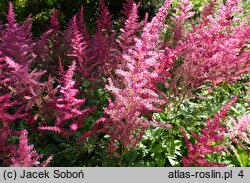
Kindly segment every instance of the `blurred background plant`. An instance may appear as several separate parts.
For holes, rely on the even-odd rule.
[[[39,35],[46,30],[49,23],[49,19],[54,8],[60,12],[59,17],[60,24],[64,27],[68,21],[74,14],[78,12],[80,6],[83,5],[85,8],[85,21],[90,32],[92,31],[95,23],[95,18],[96,12],[98,5],[98,0],[76,0],[72,1],[64,0],[12,0],[14,7],[14,12],[15,10],[17,20],[20,22],[24,21],[26,17],[27,17],[31,14],[34,19],[33,22],[33,33],[35,36]],[[153,16],[158,9],[162,6],[164,0],[137,0],[134,2],[140,2],[141,6],[140,7],[139,13],[143,18],[147,11],[149,14],[149,18]],[[110,11],[116,18],[120,15],[120,10],[123,0],[106,0]],[[209,1],[210,0],[190,0],[193,6],[193,10],[198,14]],[[0,21],[5,22],[5,16],[3,12],[7,11],[8,4],[10,0],[0,0],[0,11],[1,9],[0,17]],[[242,0],[242,6],[245,10],[244,12],[245,16],[248,16],[250,12],[250,1],[246,0]],[[179,0],[173,0],[171,7],[175,7]],[[218,0],[219,3],[224,0]]]

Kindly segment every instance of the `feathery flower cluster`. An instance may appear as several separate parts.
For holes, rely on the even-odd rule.
[[[84,114],[90,111],[90,109],[80,110],[79,109],[83,104],[85,101],[84,99],[80,99],[74,98],[78,91],[79,90],[74,88],[75,82],[73,79],[74,72],[75,70],[76,64],[74,61],[67,71],[64,77],[64,85],[61,87],[60,92],[63,95],[57,99],[56,108],[57,106],[58,117],[56,122],[56,126],[63,126],[65,121],[69,119],[74,119],[72,118],[78,117],[82,119],[83,115]],[[80,125],[76,122],[74,122],[75,125]]]
[[[26,99],[30,99],[33,97],[35,97],[40,94],[40,93],[43,89],[45,85],[45,84],[39,81],[41,77],[47,71],[38,71],[34,70],[31,72],[29,72],[29,66],[27,65],[21,65],[17,63],[9,57],[5,57],[6,62],[11,70],[11,72],[10,70],[11,75],[8,79],[10,80],[4,84],[7,84],[14,89],[11,90],[15,93],[13,94],[16,95],[22,94]]]
[[[63,77],[63,80],[64,78],[63,85],[60,89],[61,96],[57,97],[55,104],[56,119],[55,126],[40,126],[39,129],[42,130],[48,130],[53,131],[57,133],[68,133],[63,128],[67,121],[72,120],[71,124],[70,125],[70,129],[75,132],[78,128],[83,127],[83,122],[84,120],[93,109],[89,108],[81,110],[80,109],[85,102],[85,99],[78,99],[74,97],[78,94],[78,89],[74,88],[75,82],[73,79],[74,72],[76,68],[76,63],[74,60],[72,64],[69,68]]]
[[[18,106],[18,103],[15,101],[11,101],[11,96],[10,94],[0,95],[0,140],[1,138],[0,145],[0,160],[2,160],[7,163],[8,163],[9,159],[7,157],[8,153],[9,153],[13,146],[9,144],[8,143],[8,138],[13,135],[13,131],[14,130],[10,129],[10,125],[17,119],[19,119],[24,117],[28,114],[24,113],[21,113],[19,110],[15,112],[17,113],[12,114],[7,111],[10,109],[10,108]]]
[[[238,122],[235,121],[235,119],[231,118],[231,124],[229,124],[227,125],[228,129],[228,134],[231,141],[239,145],[244,149],[246,149],[246,146],[243,144],[249,144],[250,146],[250,115],[245,114],[245,115],[242,116],[237,118],[237,120]]]
[[[183,59],[181,66],[176,69],[174,77],[174,82],[180,80],[183,86],[191,86],[195,89],[200,87],[205,82],[209,82],[213,86],[217,85],[224,82],[233,82],[239,79],[242,73],[246,73],[250,71],[250,53],[249,49],[245,49],[249,43],[249,36],[250,26],[247,22],[247,18],[241,21],[239,16],[236,18],[235,14],[241,12],[241,10],[238,6],[239,0],[228,0],[225,5],[221,4],[216,15],[215,12],[215,8],[210,7],[214,5],[214,1],[206,8],[202,14],[201,19],[197,19],[199,25],[194,25],[191,31],[187,32],[185,37],[184,35],[176,48],[179,57]]]
[[[177,44],[179,40],[180,39],[184,36],[183,33],[185,30],[185,24],[189,18],[194,16],[195,12],[193,12],[191,11],[193,6],[190,4],[189,0],[181,0],[178,2],[178,6],[180,7],[175,7],[174,10],[175,10],[175,14],[172,15],[171,19],[175,26],[169,27],[173,32],[174,33],[173,38],[173,43]]]
[[[99,13],[97,17],[96,23],[97,25],[96,31],[94,37],[94,51],[96,55],[95,59],[97,60],[96,62],[101,65],[101,69],[100,71],[105,75],[110,77],[110,73],[112,70],[116,65],[114,62],[115,60],[112,55],[112,49],[116,48],[115,47],[114,45],[115,41],[115,34],[112,30],[112,15],[109,11],[107,6],[106,5],[104,0],[100,0],[99,3]]]
[[[12,157],[11,159],[12,163],[11,166],[16,167],[28,167],[37,166],[40,164],[39,159],[40,159],[44,156],[43,155],[39,155],[34,149],[33,151],[34,146],[32,145],[28,145],[28,139],[27,134],[29,133],[25,130],[22,130],[20,136],[20,138],[19,145],[17,150],[12,150],[11,155],[12,153]]]
[[[124,70],[119,69],[115,72],[123,84],[115,86],[114,82],[117,82],[109,78],[109,84],[105,87],[115,96],[115,101],[113,102],[109,99],[109,106],[104,109],[105,117],[96,122],[94,132],[98,131],[99,125],[104,126],[99,131],[103,131],[111,136],[111,141],[109,149],[114,155],[118,147],[117,142],[120,142],[125,149],[129,149],[137,145],[143,134],[146,129],[151,126],[167,126],[167,125],[148,120],[146,117],[152,117],[152,112],[161,111],[166,100],[160,97],[158,91],[155,86],[155,83],[160,82],[165,82],[168,77],[168,71],[163,69],[169,69],[164,62],[164,49],[163,51],[158,48],[159,39],[164,22],[167,15],[167,11],[170,5],[170,1],[166,0],[165,4],[159,11],[152,21],[146,24],[143,30],[143,32],[140,38],[135,38],[135,47],[129,50],[128,49],[129,55],[125,52],[122,58],[125,59],[126,67]],[[130,24],[136,24],[137,19],[136,16],[137,7],[135,4],[131,15],[125,24],[125,29],[128,29],[135,33],[134,27]]]
[[[12,94],[18,99],[18,102],[24,105],[28,103],[33,103],[43,90],[45,84],[40,82],[40,77],[47,71],[37,71],[36,69],[30,72],[32,63],[36,57],[33,51],[34,45],[32,39],[31,26],[32,22],[29,17],[21,26],[17,23],[14,15],[12,3],[10,1],[9,8],[7,19],[8,21],[5,25],[3,30],[1,30],[0,38],[1,40],[0,45],[0,49],[2,53],[4,58],[1,65],[3,73],[1,75],[0,83],[9,91],[5,91]]]
[[[10,1],[7,17],[7,21],[8,21],[5,25],[3,30],[1,30],[0,38],[1,36],[0,49],[5,57],[6,56],[10,57],[20,64],[26,64],[30,65],[31,63],[35,58],[35,56],[33,52],[33,47],[34,45],[32,39],[32,35],[31,30],[32,20],[28,17],[25,22],[21,25],[19,25],[16,21],[12,3]]]
[[[119,69],[125,69],[126,67],[126,59],[122,59],[123,55],[127,55],[129,54],[129,50],[133,49],[135,45],[135,41],[136,35],[138,31],[141,26],[139,22],[138,23],[139,19],[138,12],[139,5],[133,4],[133,6],[131,10],[131,12],[127,20],[126,20],[124,28],[120,28],[121,34],[119,37],[118,44],[121,50],[122,51],[118,52],[118,59]],[[120,60],[120,64],[119,62]]]
[[[184,129],[182,128],[181,130],[185,139],[187,148],[188,149],[188,153],[187,157],[182,157],[182,162],[185,167],[195,166],[195,167],[199,166],[204,167],[219,166],[226,166],[223,164],[206,161],[206,156],[210,154],[215,153],[221,154],[222,150],[226,148],[222,145],[218,145],[224,141],[225,133],[226,129],[220,122],[220,120],[224,120],[227,113],[232,106],[236,101],[238,97],[234,97],[231,101],[224,106],[218,113],[214,115],[214,119],[209,118],[206,122],[206,126],[202,129],[201,136],[198,135],[193,132],[192,133],[193,137],[195,138],[197,142],[196,144],[192,144],[188,139],[187,135]]]
[[[85,139],[95,133],[103,132],[111,136],[108,150],[114,155],[119,156],[118,151],[121,146],[125,151],[135,147],[141,139],[146,129],[150,127],[170,127],[165,123],[159,123],[152,117],[154,112],[162,112],[169,99],[159,85],[169,89],[168,83],[172,82],[173,90],[184,87],[197,89],[207,82],[214,86],[224,82],[233,82],[239,79],[242,74],[250,71],[250,26],[247,19],[240,20],[241,9],[237,6],[241,0],[230,0],[216,8],[216,0],[211,0],[210,4],[206,6],[195,24],[190,23],[191,27],[187,27],[187,20],[194,15],[191,3],[187,0],[180,0],[174,14],[171,18],[173,25],[166,27],[173,32],[173,36],[167,39],[168,47],[164,42],[162,35],[168,10],[170,6],[170,0],[166,1],[149,23],[146,14],[144,22],[139,22],[138,8],[140,4],[135,4],[133,0],[124,0],[121,13],[125,16],[121,19],[120,30],[113,30],[113,18],[104,0],[100,0],[95,33],[90,35],[84,22],[84,11],[83,6],[68,24],[67,30],[61,30],[58,18],[59,11],[53,10],[50,21],[50,27],[39,39],[33,40],[31,30],[32,20],[29,16],[21,25],[16,21],[12,3],[10,2],[7,17],[7,23],[0,26],[0,160],[6,160],[5,165],[20,166],[47,166],[52,156],[44,162],[39,164],[39,160],[42,156],[33,150],[33,146],[28,145],[27,130],[21,130],[19,148],[7,143],[9,138],[20,133],[9,126],[21,119],[29,125],[28,130],[35,130],[49,130],[61,135],[70,136],[73,131],[77,131],[84,126],[84,122],[95,107],[84,108],[86,98],[80,98],[85,91],[85,83],[100,83],[103,77],[108,81],[105,89],[110,92],[112,96],[107,107],[103,109],[104,116],[95,122],[93,129],[85,133],[79,140]],[[200,136],[192,132],[197,144],[191,144],[184,129],[181,129],[184,136],[188,150],[188,156],[182,159],[184,166],[223,166],[225,165],[207,161],[205,156],[223,151],[225,147],[216,143],[224,141],[224,134],[227,130],[220,122],[224,117],[237,98],[235,97],[212,119],[207,120]],[[227,131],[231,140],[244,148],[246,144],[250,144],[249,137],[249,115],[238,118],[238,124],[232,119],[232,125]],[[68,68],[67,72],[64,68]]]
[[[124,0],[124,1],[121,12],[124,16],[125,19],[128,19],[132,12],[133,4],[134,4],[134,0]]]
[[[71,51],[74,53],[70,54],[69,55],[69,56],[73,56],[78,59],[77,60],[79,65],[80,71],[85,79],[86,78],[87,78],[90,71],[87,69],[91,69],[87,66],[89,66],[91,61],[90,59],[87,59],[87,53],[88,45],[83,36],[80,32],[77,23],[77,18],[76,14],[73,18],[71,27],[72,34],[71,45],[73,50]]]

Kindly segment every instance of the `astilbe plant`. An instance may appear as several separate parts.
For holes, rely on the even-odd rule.
[[[26,130],[22,130],[20,134],[20,138],[18,147],[17,149],[13,149],[11,153],[12,158],[11,159],[12,164],[10,166],[19,167],[23,167],[42,166],[48,166],[49,162],[51,161],[52,157],[50,157],[45,161],[41,163],[39,160],[43,157],[43,155],[39,155],[34,149],[33,151],[34,146],[32,145],[28,145],[28,135],[27,137],[28,132]]]
[[[0,140],[1,138],[0,145],[0,160],[2,160],[4,164],[6,164],[8,165],[10,160],[8,155],[13,148],[14,146],[11,144],[9,144],[8,140],[11,136],[15,134],[15,130],[14,132],[10,127],[10,125],[17,119],[21,119],[23,118],[28,114],[20,112],[22,111],[20,107],[19,109],[18,102],[16,101],[11,101],[11,96],[10,94],[0,95]],[[7,110],[14,107],[16,107],[16,112],[11,113]]]
[[[250,145],[250,116],[249,114],[245,114],[242,116],[237,118],[237,123],[235,119],[231,118],[230,122],[231,123],[227,125],[228,129],[228,133],[230,141],[237,144],[243,148],[243,149],[247,149],[246,145]]]
[[[2,52],[4,56],[6,56],[10,57],[20,64],[26,64],[30,65],[33,60],[34,60],[35,56],[33,52],[33,47],[34,45],[32,40],[32,36],[31,29],[32,19],[28,18],[26,20],[22,25],[19,25],[16,21],[12,3],[10,1],[7,17],[7,22],[1,32],[0,37],[1,35],[0,49]]]
[[[86,113],[90,111],[90,108],[82,110],[80,110],[80,108],[83,104],[85,101],[85,99],[79,99],[75,98],[76,95],[78,91],[78,89],[74,88],[75,82],[73,79],[74,72],[75,70],[76,64],[74,61],[67,71],[63,78],[64,78],[64,85],[61,87],[60,92],[62,96],[57,98],[56,107],[57,107],[58,117],[56,122],[56,126],[63,126],[64,122],[64,121],[77,117],[83,119],[82,116],[88,114]],[[79,124],[76,122],[73,123],[78,126]]]
[[[75,15],[72,20],[69,28],[72,29],[68,31],[70,31],[72,35],[71,36],[71,41],[72,53],[67,55],[74,57],[77,61],[78,68],[77,66],[77,68],[81,74],[83,78],[88,79],[86,78],[91,78],[91,72],[93,72],[93,66],[97,66],[99,64],[97,63],[92,63],[93,59],[94,56],[91,57],[89,54],[90,50],[89,49],[90,40],[89,36],[86,31],[87,31],[85,27],[83,22],[79,22],[81,23],[77,24],[77,16]],[[83,16],[81,12],[78,17],[82,17]],[[81,32],[79,31],[82,30]]]
[[[110,76],[111,72],[116,65],[115,60],[111,54],[112,53],[112,49],[115,49],[115,34],[112,30],[112,23],[113,23],[112,19],[112,15],[109,11],[107,6],[106,5],[104,0],[100,0],[98,4],[99,6],[99,13],[97,17],[96,24],[96,31],[94,35],[94,52],[96,55],[95,59],[97,63],[101,65],[99,72],[103,72],[101,73],[106,76]]]
[[[39,71],[33,70],[31,73],[29,70],[29,66],[27,65],[22,65],[17,63],[9,57],[5,58],[7,64],[10,69],[10,73],[11,75],[12,76],[8,77],[8,82],[4,82],[11,90],[13,94],[14,95],[18,98],[19,98],[20,103],[22,100],[27,100],[23,102],[27,104],[26,106],[27,108],[32,107],[36,100],[41,94],[41,93],[44,89],[46,83],[42,83],[39,81],[41,77],[47,71]]]
[[[51,51],[53,52],[50,57],[51,61],[55,61],[54,62],[58,61],[58,57],[62,57],[62,58],[66,57],[67,52],[68,48],[67,39],[65,39],[64,32],[65,31],[61,31],[61,27],[59,21],[59,12],[55,9],[53,9],[50,20],[50,26],[48,30],[48,31],[52,30],[51,35],[50,33],[49,43],[48,45]],[[53,69],[53,65],[55,70],[56,66],[54,66],[54,63],[50,63]]]
[[[174,106],[169,99],[180,88],[180,93],[187,89],[197,89],[202,87],[206,82],[213,86],[226,82],[232,83],[240,79],[243,73],[249,72],[250,64],[249,34],[250,28],[247,18],[240,20],[242,10],[238,8],[239,0],[230,0],[216,8],[216,0],[211,0],[210,4],[201,12],[201,18],[188,22],[194,15],[192,11],[192,6],[188,0],[180,0],[174,15],[170,18],[172,25],[164,27],[170,0],[166,0],[156,15],[149,22],[146,13],[144,21],[140,22],[138,12],[139,4],[133,4],[134,0],[125,0],[121,12],[124,16],[121,21],[119,30],[113,30],[114,20],[104,0],[100,0],[94,35],[90,35],[84,22],[84,11],[83,6],[67,25],[67,30],[63,31],[59,23],[59,13],[56,9],[52,11],[49,28],[40,38],[33,40],[31,30],[32,20],[29,16],[21,25],[16,21],[12,3],[9,4],[9,10],[7,16],[7,23],[0,27],[0,138],[0,160],[5,160],[5,165],[20,166],[47,166],[52,157],[39,164],[41,157],[28,143],[27,130],[38,132],[47,130],[67,136],[78,134],[82,129],[86,120],[95,107],[86,107],[85,89],[92,95],[89,85],[84,88],[86,83],[101,84],[96,87],[103,87],[100,81],[104,76],[106,84],[105,90],[111,93],[107,108],[103,108],[103,116],[93,124],[93,128],[83,134],[79,142],[96,133],[104,133],[110,136],[108,151],[113,155],[118,156],[136,147],[140,141],[146,129],[153,127],[162,127],[167,128],[172,126],[165,123],[160,123],[153,117],[153,113],[163,111],[167,105]],[[244,116],[238,119],[238,123],[231,119],[233,127],[226,129],[225,125],[221,123],[224,119],[227,112],[237,98],[235,97],[218,112],[213,119],[208,119],[202,131],[200,136],[192,132],[197,143],[191,144],[183,127],[181,130],[186,142],[188,153],[187,157],[183,157],[182,162],[184,166],[225,166],[223,164],[207,161],[207,156],[224,151],[225,133],[228,133],[230,139],[244,148],[249,144],[249,116]],[[29,124],[27,128],[21,131],[15,131],[12,124],[22,121]],[[9,139],[14,136],[18,136],[21,132],[19,147],[9,143]],[[172,32],[167,40],[163,40],[164,28]],[[170,82],[172,89],[168,94],[169,88]]]
[[[124,70],[119,69],[115,70],[118,77],[122,84],[115,86],[114,83],[115,81],[110,78],[109,83],[106,87],[113,95],[115,99],[113,102],[110,98],[108,107],[104,109],[105,116],[97,121],[94,128],[93,133],[98,132],[105,132],[111,136],[111,140],[109,146],[109,151],[117,156],[118,143],[121,143],[125,150],[127,150],[136,146],[147,128],[151,126],[168,126],[165,124],[161,124],[150,120],[146,117],[152,117],[152,112],[162,111],[162,107],[166,101],[160,94],[155,86],[156,82],[165,82],[169,75],[167,69],[169,69],[169,64],[170,60],[168,60],[166,55],[164,55],[164,50],[158,50],[160,34],[163,27],[164,21],[167,15],[167,11],[170,5],[170,1],[167,0],[164,5],[159,11],[152,21],[146,24],[143,30],[141,37],[135,37],[134,47],[128,50],[129,54],[125,52],[122,56],[123,62],[127,64]],[[125,24],[125,28],[128,32],[131,31],[135,33],[133,23],[136,25],[136,13],[137,7],[135,4],[131,15]],[[104,128],[99,128],[100,125]],[[91,133],[86,134],[90,135]]]
[[[50,76],[56,77],[58,76],[57,69],[58,62],[58,58],[66,58],[69,51],[70,46],[69,42],[70,42],[66,35],[65,31],[62,31],[61,28],[59,21],[59,12],[55,9],[53,9],[51,14],[49,27],[46,32],[42,34],[40,38],[35,40],[34,51],[34,52],[37,56],[33,65],[37,68],[39,66],[42,68],[47,71],[47,75],[52,75]]]
[[[179,67],[175,70],[173,80],[174,86],[178,85],[178,81],[183,87],[190,87],[196,89],[202,86],[205,82],[211,83],[212,87],[225,82],[232,83],[240,79],[242,74],[249,72],[250,64],[250,60],[249,49],[246,49],[249,42],[249,33],[250,27],[246,18],[242,21],[240,21],[241,17],[236,15],[236,13],[240,15],[242,11],[238,6],[240,0],[228,0],[225,5],[221,4],[217,12],[213,7],[215,3],[213,0],[204,10],[201,17],[197,19],[197,25],[192,25],[192,29],[183,35],[179,40],[178,44],[175,48],[179,56],[183,61]],[[187,12],[186,16],[191,14]]]
[[[0,49],[4,58],[1,65],[3,73],[0,82],[5,89],[6,93],[12,93],[21,105],[26,105],[26,108],[33,105],[37,98],[43,90],[45,84],[40,82],[40,77],[47,71],[38,71],[35,69],[31,72],[31,65],[36,57],[33,51],[34,43],[32,39],[31,26],[32,22],[29,17],[21,26],[17,23],[14,15],[12,3],[10,3],[7,18],[7,22],[4,27],[1,31],[0,38],[1,40],[0,45]]]
[[[138,11],[139,5],[133,4],[133,6],[130,13],[128,18],[125,22],[125,27],[120,29],[121,34],[117,40],[119,48],[120,48],[117,52],[118,66],[116,66],[120,69],[125,69],[127,64],[125,59],[121,58],[125,55],[126,55],[130,54],[128,53],[129,49],[133,49],[135,45],[135,40],[137,32],[138,34],[139,29],[141,26],[139,22],[139,18]]]
[[[177,44],[179,40],[180,39],[185,35],[183,35],[185,32],[185,25],[187,22],[187,21],[189,18],[194,16],[195,12],[192,12],[192,4],[188,1],[190,0],[181,0],[178,2],[178,6],[180,7],[176,7],[174,8],[175,12],[172,16],[171,19],[174,25],[172,26],[168,26],[168,27],[173,33],[172,44]]]
[[[87,108],[82,110],[80,109],[85,102],[85,99],[77,99],[76,96],[78,92],[78,89],[74,88],[75,82],[73,79],[74,72],[76,67],[76,63],[74,60],[72,64],[67,71],[63,76],[63,86],[60,87],[60,91],[59,91],[61,95],[57,97],[55,103],[50,106],[51,108],[54,104],[54,108],[56,115],[55,126],[40,126],[39,129],[42,130],[50,130],[59,133],[63,133],[67,131],[64,127],[70,119],[72,121],[70,125],[70,129],[75,132],[78,128],[83,127],[83,123],[85,119],[86,119],[88,115],[95,108]]]
[[[182,160],[183,165],[187,167],[193,166],[197,167],[199,166],[203,167],[220,166],[227,166],[224,164],[213,162],[206,160],[206,156],[215,153],[221,154],[223,150],[226,150],[225,145],[224,147],[223,143],[225,139],[225,133],[226,129],[224,125],[220,122],[225,120],[225,116],[228,112],[229,110],[236,101],[238,97],[234,97],[231,101],[224,106],[218,113],[214,115],[214,119],[210,118],[206,121],[206,126],[202,129],[201,134],[200,136],[193,132],[192,133],[193,136],[197,142],[193,145],[189,140],[187,134],[183,127],[181,130],[185,139],[187,148],[188,149],[188,153],[187,157],[183,157]]]
[[[125,19],[125,20],[122,21],[124,21],[127,20],[131,14],[132,12],[134,2],[135,4],[134,0],[124,0],[124,3],[123,3],[121,12],[123,15]]]

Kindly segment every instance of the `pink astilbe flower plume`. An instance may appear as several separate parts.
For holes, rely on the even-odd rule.
[[[11,69],[14,69],[10,72],[12,72],[13,77],[12,79],[16,81],[15,86],[15,87],[20,90],[16,91],[16,93],[24,92],[22,88],[29,90],[30,93],[35,96],[36,94],[36,90],[38,90],[34,88],[38,88],[44,86],[44,84],[40,82],[39,83],[40,77],[47,71],[36,71],[36,69],[31,72],[29,72],[29,69],[27,65],[21,65],[12,60],[11,58],[7,57],[6,58],[6,62]],[[21,86],[26,86],[24,87]]]
[[[28,134],[27,130],[22,130],[20,135],[20,139],[18,149],[12,151],[11,153],[12,157],[11,159],[12,163],[11,166],[16,167],[28,167],[39,166],[40,164],[39,160],[43,157],[43,155],[39,155],[34,149],[33,151],[34,146],[32,145],[28,145],[28,139],[27,134]],[[43,165],[48,165],[51,160],[51,157],[41,165],[45,166]]]
[[[224,149],[225,151],[225,146],[221,145],[218,145],[224,142],[226,128],[221,124],[221,120],[223,121],[225,120],[225,116],[228,112],[229,110],[236,101],[238,97],[234,97],[231,101],[224,106],[218,113],[214,115],[214,119],[211,118],[206,121],[206,126],[203,128],[200,136],[192,132],[193,137],[194,137],[197,142],[193,145],[188,139],[186,131],[182,127],[181,130],[183,135],[185,139],[187,148],[188,149],[188,153],[187,157],[182,157],[182,162],[185,167],[196,166],[194,167],[202,166],[200,167],[222,166],[226,166],[223,164],[213,162],[209,162],[206,158],[207,155],[215,153],[221,154]]]
[[[125,69],[126,65],[127,64],[125,59],[122,58],[122,55],[124,55],[128,54],[129,49],[133,49],[135,45],[135,42],[136,34],[141,26],[139,22],[139,18],[138,11],[139,5],[133,4],[133,6],[131,10],[131,12],[127,20],[126,20],[124,28],[122,28],[120,29],[121,33],[117,42],[121,50],[119,53],[118,58],[120,62],[119,68],[121,69]],[[125,61],[123,64],[122,61]]]
[[[77,19],[76,15],[75,15],[70,25],[71,32],[72,36],[71,37],[71,41],[72,53],[67,55],[74,57],[77,61],[77,65],[78,65],[77,69],[78,69],[83,78],[90,78],[91,74],[92,67],[95,66],[96,66],[96,64],[92,65],[93,57],[94,56],[90,57],[89,54],[89,46],[88,48],[89,43],[86,41],[84,40],[88,40],[89,42],[89,37],[87,37],[87,33],[83,34],[79,31],[79,27],[77,24]]]
[[[79,99],[75,98],[76,93],[77,95],[78,90],[74,88],[75,82],[72,78],[73,78],[74,71],[76,67],[76,65],[75,61],[74,61],[64,76],[64,83],[60,90],[60,93],[63,95],[57,99],[57,103],[56,106],[58,109],[57,111],[59,115],[58,116],[56,123],[56,126],[60,126],[64,125],[62,123],[71,118],[73,118],[77,116],[81,116],[83,113],[79,109],[85,101],[84,99]]]
[[[150,121],[145,117],[152,117],[152,112],[157,111],[161,111],[164,103],[166,102],[163,98],[159,97],[159,93],[154,84],[161,81],[164,81],[168,78],[168,74],[161,75],[157,73],[160,65],[161,65],[162,70],[167,69],[164,67],[163,56],[164,51],[157,51],[158,46],[158,42],[165,19],[167,15],[167,11],[170,5],[170,1],[167,0],[164,5],[150,23],[147,23],[143,30],[142,36],[139,38],[135,38],[135,42],[130,42],[136,45],[130,50],[128,50],[129,56],[126,50],[122,56],[124,63],[127,63],[124,70],[120,69],[116,70],[116,73],[122,83],[121,85],[115,84],[116,80],[108,79],[109,83],[105,88],[112,93],[115,99],[113,102],[110,98],[108,107],[104,109],[105,116],[97,121],[94,127],[93,133],[100,132],[105,132],[111,136],[111,139],[108,150],[113,154],[117,156],[116,151],[119,146],[117,144],[119,141],[127,150],[137,145],[146,129],[151,126],[169,126],[152,121]],[[136,24],[137,5],[133,6],[132,14],[127,22],[126,21],[125,29],[132,30],[133,34],[135,33],[133,26],[129,27],[130,23]],[[98,127],[103,126],[103,129]],[[135,35],[131,35],[132,38]],[[92,133],[88,133],[90,136]]]
[[[6,63],[8,64],[8,68],[10,68],[11,77],[10,75],[7,81],[5,80],[4,84],[6,85],[11,89],[11,93],[18,98],[21,103],[21,101],[26,105],[26,109],[27,109],[35,103],[36,99],[40,97],[41,93],[44,91],[46,84],[39,81],[42,75],[46,73],[46,71],[37,71],[36,69],[30,72],[29,66],[27,64],[23,65],[17,63],[9,57],[5,57]]]
[[[9,8],[7,18],[7,22],[3,28],[0,35],[0,49],[4,59],[1,62],[1,74],[0,83],[3,87],[3,90],[0,91],[6,93],[11,93],[19,103],[19,104],[24,106],[27,109],[35,103],[36,99],[40,97],[40,95],[43,91],[45,84],[39,81],[41,77],[46,71],[38,71],[35,69],[31,72],[31,67],[36,57],[34,53],[35,44],[32,38],[31,28],[32,26],[32,20],[29,16],[20,26],[16,21],[13,9],[12,3],[10,1]]]
[[[181,0],[178,2],[178,6],[180,7],[175,7],[174,10],[176,11],[175,14],[172,15],[171,19],[174,24],[174,26],[173,27],[169,27],[173,32],[174,33],[173,40],[175,44],[179,41],[180,38],[182,38],[184,30],[186,29],[185,24],[190,17],[194,16],[195,12],[192,12],[192,6],[189,0]]]
[[[82,128],[84,120],[88,117],[88,114],[94,110],[94,106],[93,108],[80,109],[83,105],[85,103],[85,99],[77,99],[76,96],[79,90],[75,88],[75,82],[73,79],[74,72],[76,68],[76,63],[74,60],[72,64],[69,68],[66,73],[62,76],[63,78],[63,82],[59,92],[60,92],[60,96],[56,98],[54,109],[55,109],[56,117],[55,122],[55,126],[40,126],[39,129],[42,130],[47,130],[57,132],[55,133],[69,134],[69,132],[65,127],[66,123],[70,120],[71,120],[71,124],[69,126],[72,131],[76,131],[78,128]],[[51,107],[54,105],[50,106]]]
[[[230,123],[227,125],[228,129],[228,134],[231,141],[239,145],[244,149],[248,149],[246,147],[247,144],[250,145],[250,115],[245,114],[245,115],[242,116],[237,118],[237,123],[235,119],[231,118]]]
[[[198,25],[193,25],[192,30],[186,33],[176,48],[179,58],[183,59],[182,64],[178,67],[174,73],[174,77],[173,81],[175,82],[179,80],[181,85],[191,87],[196,89],[202,86],[204,82],[208,82],[213,86],[218,85],[225,82],[232,83],[240,79],[242,74],[250,71],[250,50],[246,48],[249,43],[250,34],[249,36],[250,26],[246,18],[242,21],[240,21],[240,17],[236,19],[235,14],[241,12],[241,10],[238,6],[239,0],[228,0],[225,5],[221,4],[217,12],[217,14],[213,15],[213,9],[214,1],[207,7],[204,10],[200,19],[198,19]]]

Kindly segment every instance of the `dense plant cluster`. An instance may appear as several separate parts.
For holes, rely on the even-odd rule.
[[[166,0],[155,16],[150,20],[147,13],[142,21],[138,13],[140,4],[136,4],[133,0],[124,0],[119,20],[114,20],[104,0],[99,0],[94,34],[89,32],[84,20],[84,6],[68,23],[65,31],[61,27],[58,18],[60,12],[54,9],[50,19],[50,25],[45,33],[38,38],[34,38],[31,31],[33,18],[29,16],[21,25],[17,22],[11,1],[6,18],[8,23],[0,24],[0,153],[1,166],[65,166],[61,161],[70,161],[70,166],[230,166],[250,166],[250,132],[249,109],[250,33],[249,17],[245,17],[239,0],[228,0],[224,3],[214,0],[204,7],[199,17],[195,17],[192,4],[187,0],[181,0],[173,7],[170,0]],[[208,111],[204,108],[213,105]],[[235,112],[230,113],[231,107]]]

